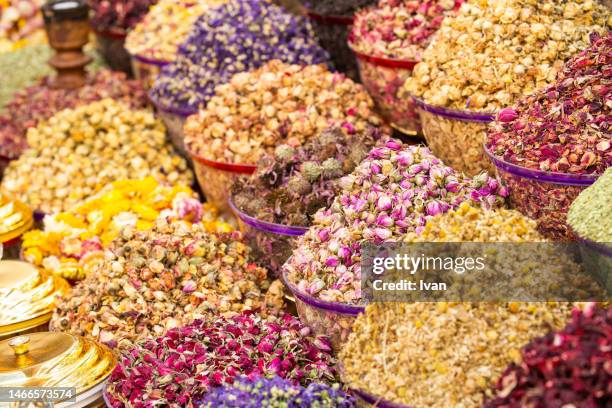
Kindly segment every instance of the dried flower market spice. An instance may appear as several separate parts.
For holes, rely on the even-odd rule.
[[[11,162],[6,170],[0,188],[3,193],[14,195],[34,209],[47,213],[62,211],[93,195],[110,182],[121,179],[153,176],[160,180],[189,185],[193,179],[185,161],[174,153],[173,148],[166,142],[164,126],[148,110],[131,110],[128,106],[109,99],[105,99],[87,105],[59,112],[49,119],[28,130],[27,140],[30,147],[18,159]]]
[[[411,232],[422,233],[428,218],[442,214],[466,201],[488,208],[500,205],[506,192],[496,180],[484,173],[474,178],[469,178],[446,166],[423,146],[405,146],[394,140],[389,140],[385,146],[372,149],[367,158],[349,175],[339,180],[342,189],[331,206],[316,213],[312,227],[299,239],[297,248],[284,266],[289,281],[297,285],[300,290],[322,300],[353,304],[361,303],[361,246],[367,242],[377,243],[398,241],[405,234]]]
[[[513,107],[501,110],[488,132],[487,148],[495,155],[510,163],[533,169],[558,173],[585,174],[602,174],[607,168],[612,166],[612,140],[610,122],[612,115],[612,30],[602,37],[595,33],[591,37],[591,46],[568,61],[553,84],[522,99]]]
[[[592,303],[584,311],[574,310],[571,322],[561,330],[549,333],[533,340],[521,350],[521,361],[512,363],[498,381],[493,391],[494,395],[483,404],[484,408],[502,407],[547,406],[603,407],[610,403],[610,386],[612,379],[609,365],[612,360],[612,308],[608,307],[597,308]]]
[[[26,132],[29,127],[36,127],[39,122],[48,119],[56,113],[64,109],[73,108],[106,98],[111,98],[125,103],[136,109],[146,108],[148,102],[148,98],[139,81],[128,80],[124,74],[107,70],[102,70],[95,74],[90,74],[86,83],[83,87],[74,89],[53,89],[48,86],[48,77],[43,79],[40,83],[24,89],[16,93],[7,105],[5,115],[0,115],[0,155],[11,158],[17,158],[27,147]]]
[[[205,105],[215,93],[215,88],[230,81],[234,74],[255,70],[272,60],[277,59],[290,64],[309,65],[329,62],[329,56],[317,43],[312,27],[304,17],[293,15],[270,2],[254,0],[231,0],[225,4],[210,10],[196,21],[187,39],[179,51],[176,62],[164,68],[155,83],[152,92],[155,99],[162,105],[194,110]]]
[[[295,148],[333,124],[341,126],[351,134],[364,131],[366,127],[381,125],[381,120],[373,111],[373,102],[361,86],[352,82],[341,74],[328,71],[323,65],[302,66],[285,64],[275,59],[254,72],[236,74],[229,83],[219,86],[216,95],[210,100],[206,109],[188,118],[185,127],[185,144],[193,154],[214,161],[249,164],[256,163],[264,153],[272,153],[278,144],[287,144]]]
[[[612,208],[611,204],[612,196],[612,168],[608,168],[600,178],[595,183],[578,195],[570,207],[567,220],[573,231],[581,237],[595,242],[608,243],[612,243]]]
[[[93,338],[112,347],[128,350],[136,340],[164,334],[167,330],[185,325],[208,314],[231,316],[246,310],[260,310],[264,313],[278,313],[283,305],[281,283],[268,279],[266,270],[255,265],[250,258],[250,248],[242,243],[239,233],[217,235],[209,233],[201,223],[192,224],[165,218],[162,213],[152,228],[140,231],[131,226],[125,227],[118,238],[107,248],[103,262],[88,276],[74,287],[71,294],[58,302],[50,327],[57,331],[65,331]]]
[[[125,180],[113,182],[97,194],[65,212],[49,215],[44,218],[44,230],[32,230],[23,236],[23,257],[27,261],[70,280],[80,280],[94,271],[104,258],[104,250],[119,234],[122,228],[129,225],[140,231],[153,227],[155,221],[160,215],[174,219],[180,219],[190,222],[201,223],[207,232],[231,232],[231,226],[217,218],[217,210],[208,204],[201,205],[196,195],[189,187],[179,185],[169,186],[158,183],[153,177],[140,180]]]
[[[89,0],[88,3],[93,12],[91,19],[91,24],[95,31],[102,32],[125,33],[136,25],[140,20],[148,11],[150,7],[158,1],[156,0]]]
[[[202,402],[195,405],[204,408],[250,408],[273,407],[299,408],[304,407],[335,408],[350,408],[355,406],[353,399],[340,390],[339,383],[331,386],[324,383],[312,383],[307,386],[297,386],[288,381],[277,376],[270,379],[266,378],[249,379],[248,377],[243,376],[236,379],[233,384],[215,388],[205,396]]]
[[[530,0],[486,1],[471,1],[465,2],[456,16],[446,18],[431,44],[422,55],[422,60],[415,68],[412,77],[407,80],[404,89],[410,94],[422,99],[430,105],[480,111],[496,111],[512,104],[518,99],[554,81],[564,62],[588,46],[588,35],[594,31],[605,33],[612,25],[609,10],[597,1],[573,1],[557,0],[538,2]]]
[[[309,140],[302,146],[295,148],[284,144],[277,147],[272,155],[266,155],[259,162],[257,171],[249,178],[239,179],[232,187],[232,199],[237,208],[256,219],[273,223],[296,226],[309,226],[314,213],[321,208],[328,207],[332,202],[339,188],[338,181],[341,177],[350,173],[363,160],[374,145],[387,137],[381,128],[369,128],[362,132],[351,134],[339,127],[331,127]]]
[[[153,5],[143,19],[127,35],[125,45],[130,54],[163,61],[174,61],[179,45],[185,41],[194,22],[211,7],[223,4],[222,0],[162,0]]]
[[[381,0],[377,6],[363,10],[356,14],[349,40],[351,47],[358,52],[366,55],[393,59],[418,61],[423,51],[428,45],[432,36],[439,28],[445,16],[454,14],[462,4],[463,0]]]
[[[417,302],[413,303],[372,303],[357,319],[348,342],[339,355],[339,359],[344,369],[343,380],[349,387],[359,389],[388,401],[418,407],[478,407],[483,401],[485,392],[500,375],[508,364],[520,358],[519,348],[534,337],[563,326],[570,317],[571,304],[531,303],[427,303]]]
[[[124,353],[119,364],[112,374],[107,388],[111,406],[115,408],[126,406],[137,408],[159,405],[174,407],[194,406],[194,401],[199,401],[213,387],[232,383],[236,377],[246,376],[250,379],[267,376],[278,376],[295,384],[307,385],[312,382],[335,382],[334,360],[330,353],[328,341],[325,337],[312,337],[308,328],[301,324],[298,319],[290,315],[279,318],[270,317],[264,318],[257,314],[246,313],[228,319],[212,315],[208,319],[197,320],[188,326],[170,330],[166,336],[141,342],[135,348]]]

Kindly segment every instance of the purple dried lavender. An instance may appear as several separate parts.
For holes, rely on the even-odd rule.
[[[513,363],[500,378],[494,391],[495,397],[485,402],[484,408],[502,407],[507,408],[535,407],[609,407],[612,401],[612,308],[608,307],[597,308],[594,304],[590,304],[585,311],[574,310],[572,321],[565,328],[534,340],[522,349],[522,362],[518,365]]]
[[[350,135],[340,127],[330,127],[298,148],[294,148],[288,145],[281,145],[277,147],[274,154],[265,156],[260,160],[257,171],[250,177],[239,179],[232,188],[234,204],[243,212],[260,220],[279,224],[306,227],[310,225],[312,215],[321,208],[329,206],[339,190],[338,180],[343,176],[350,173],[365,158],[372,147],[381,140],[387,138],[383,129],[370,127],[364,131]]]
[[[250,408],[273,407],[298,408],[305,407],[334,408],[350,408],[354,406],[354,400],[339,389],[339,384],[330,385],[319,383],[311,383],[306,387],[298,386],[277,376],[271,379],[261,378],[253,380],[243,376],[238,379],[231,385],[216,388],[206,396],[202,402],[195,405],[204,408],[214,408],[218,407],[231,408]]]
[[[596,33],[591,35],[591,46],[568,61],[554,84],[540,90],[518,102],[515,107],[503,109],[489,129],[487,147],[492,153],[508,162],[536,170],[576,174],[602,174],[607,168],[612,166],[612,143],[610,126],[612,115],[612,30],[605,36],[600,36]]]
[[[209,11],[198,19],[194,25],[187,40],[179,49],[176,61],[164,68],[155,83],[152,92],[155,99],[163,105],[195,110],[206,105],[206,103],[214,94],[216,86],[228,82],[234,74],[254,70],[272,60],[277,59],[287,63],[305,65],[324,63],[329,64],[329,55],[318,44],[311,25],[304,17],[291,14],[270,2],[255,0],[230,0],[229,2]]]

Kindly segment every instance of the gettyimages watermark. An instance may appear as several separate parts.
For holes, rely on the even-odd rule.
[[[388,243],[379,245],[367,244],[362,250],[361,273],[362,294],[369,302],[382,301],[563,301],[608,301],[612,299],[612,259],[600,258],[598,253],[585,253],[577,243]]]

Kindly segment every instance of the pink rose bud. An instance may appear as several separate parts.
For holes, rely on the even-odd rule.
[[[408,152],[404,151],[404,152],[399,153],[397,157],[397,162],[400,166],[405,167],[409,166],[413,163],[414,159],[412,155]]]
[[[319,231],[318,231],[317,235],[319,239],[321,242],[325,242],[329,240],[330,234],[329,229],[326,228]]]
[[[326,266],[330,267],[334,267],[338,266],[339,262],[338,258],[334,257],[330,257],[325,261]]]
[[[436,201],[433,201],[428,203],[426,207],[426,211],[428,215],[433,216],[441,214],[443,210],[440,204]]]
[[[394,222],[392,217],[385,215],[379,215],[376,220],[376,224],[383,227],[388,227],[393,226]]]
[[[510,108],[505,108],[501,110],[500,110],[498,114],[498,117],[499,121],[506,123],[514,121],[518,116],[518,114],[514,109]]]
[[[387,240],[388,239],[392,236],[392,232],[389,230],[385,228],[376,228],[374,231],[374,235],[378,240],[383,241]]]
[[[402,146],[401,142],[397,141],[398,140],[391,139],[386,143],[386,147],[390,149],[395,151],[399,151],[400,150]]]
[[[386,211],[392,208],[392,203],[391,199],[387,196],[382,196],[378,199],[377,206],[378,210],[382,211]]]

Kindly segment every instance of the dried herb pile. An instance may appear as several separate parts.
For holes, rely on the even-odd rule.
[[[358,316],[348,341],[338,357],[344,368],[343,380],[349,387],[360,389],[385,400],[417,407],[443,408],[460,406],[468,408],[481,406],[487,391],[510,363],[521,359],[520,347],[536,336],[546,334],[551,328],[559,328],[566,324],[572,308],[570,304],[524,303],[427,303],[418,302],[414,303],[374,303],[367,306],[365,313]]]
[[[546,406],[603,407],[610,404],[610,387],[612,376],[609,366],[612,359],[612,308],[608,307],[597,308],[592,303],[584,311],[574,310],[571,322],[561,330],[549,333],[533,340],[521,349],[521,361],[511,364],[498,381],[493,391],[494,395],[482,405],[486,408],[503,407]]]
[[[111,98],[125,103],[135,109],[145,108],[148,103],[147,95],[138,81],[126,79],[125,74],[108,70],[102,70],[89,76],[87,82],[83,87],[75,89],[53,89],[48,87],[48,78],[44,79],[38,84],[26,88],[17,92],[6,106],[6,113],[0,116],[0,155],[11,158],[17,158],[27,147],[26,132],[29,127],[36,127],[39,122],[48,119],[56,113],[64,109],[73,108],[106,98]]]
[[[266,270],[255,265],[250,258],[251,249],[242,243],[239,233],[217,235],[208,233],[203,225],[165,219],[162,215],[152,228],[140,232],[132,226],[125,227],[118,238],[107,249],[104,260],[93,272],[75,286],[70,294],[59,301],[50,326],[53,330],[64,331],[93,338],[112,347],[129,350],[135,340],[162,335],[170,329],[182,326],[209,314],[229,316],[248,310],[260,309],[266,313],[278,313],[283,305],[281,284],[268,279]]]
[[[204,107],[215,93],[215,88],[230,81],[234,74],[255,70],[270,61],[277,59],[290,64],[306,65],[324,63],[329,63],[329,56],[317,43],[312,27],[304,17],[294,15],[269,1],[249,0],[231,0],[221,6],[210,9],[195,22],[185,42],[181,45],[175,62],[163,68],[154,85],[152,92],[155,99],[162,105],[194,110]]]
[[[484,173],[474,178],[468,178],[448,167],[422,146],[405,146],[394,140],[389,140],[385,146],[372,149],[366,159],[349,175],[340,180],[341,190],[330,207],[319,211],[314,215],[313,226],[299,239],[297,248],[283,268],[288,277],[302,291],[323,300],[354,304],[361,303],[361,245],[367,242],[379,243],[399,240],[405,234],[411,232],[422,233],[428,218],[444,213],[466,201],[489,208],[501,204],[506,193],[496,180]]]
[[[612,30],[606,35],[601,36],[595,33],[591,37],[591,46],[574,57],[565,65],[554,83],[520,100],[514,107],[503,109],[488,132],[487,147],[492,153],[506,161],[526,168],[559,173],[582,174],[601,174],[612,165],[612,128],[610,123],[612,116]]]
[[[364,131],[351,134],[339,127],[330,127],[308,141],[303,145],[296,148],[284,144],[277,147],[272,155],[266,155],[259,162],[257,171],[249,178],[239,179],[232,188],[234,204],[242,211],[259,220],[280,224],[306,227],[310,225],[312,215],[319,209],[330,205],[339,189],[338,180],[343,176],[352,172],[357,165],[365,158],[372,147],[386,136],[382,129],[370,127]]]
[[[608,243],[612,243],[612,168],[608,168],[604,173],[595,183],[578,195],[570,207],[567,220],[573,231],[581,237],[595,242]]]
[[[331,386],[324,383],[312,383],[307,386],[297,386],[279,377],[270,378],[259,378],[251,380],[247,377],[241,377],[235,380],[233,384],[213,389],[198,406],[205,408],[250,408],[273,407],[298,408],[307,407],[330,408],[350,408],[354,406],[354,400],[341,391],[338,383]]]
[[[298,319],[290,315],[279,318],[270,317],[264,318],[257,314],[245,313],[231,318],[212,316],[208,319],[198,320],[187,326],[170,330],[165,336],[140,342],[135,348],[123,354],[109,381],[108,389],[111,405],[116,408],[126,405],[137,408],[159,405],[174,407],[194,406],[195,401],[200,401],[211,388],[232,383],[236,377],[245,376],[252,380],[259,377],[278,376],[295,384],[307,385],[312,382],[335,382],[335,361],[331,355],[328,340],[324,337],[312,337],[308,328],[303,326]]]
[[[115,180],[153,176],[159,180],[189,185],[193,178],[184,159],[175,154],[171,145],[167,142],[164,127],[149,110],[131,110],[128,106],[109,98],[73,109],[66,109],[57,113],[49,119],[28,130],[27,142],[30,147],[16,160],[12,161],[6,169],[0,188],[3,193],[13,195],[26,203],[32,208],[47,213],[56,212],[68,209],[82,200],[92,196],[109,183]]]
[[[517,100],[553,82],[567,60],[588,46],[590,34],[595,31],[603,34],[612,27],[609,9],[597,1],[570,1],[562,0],[540,1],[527,0],[485,1],[470,0],[463,5],[456,16],[446,18],[431,44],[422,55],[422,61],[415,67],[412,77],[407,80],[404,88],[406,92],[425,100],[429,105],[480,111],[495,111],[511,105]]]
[[[381,119],[375,114],[372,100],[362,87],[339,73],[332,73],[323,65],[302,66],[285,64],[275,59],[257,70],[235,75],[229,83],[217,87],[216,94],[209,102],[205,110],[189,117],[185,125],[185,144],[191,152],[206,159],[229,163],[255,164],[266,153],[272,153],[277,146],[284,143],[296,148],[332,125],[343,126],[350,134],[363,131],[369,126],[381,126]]]

